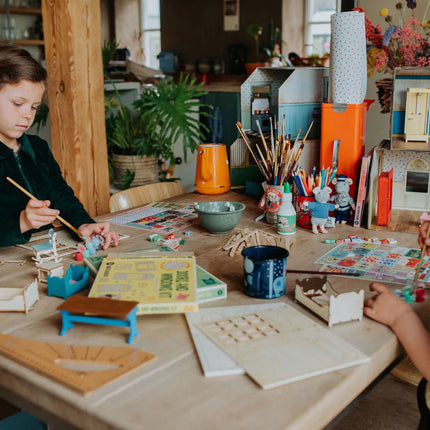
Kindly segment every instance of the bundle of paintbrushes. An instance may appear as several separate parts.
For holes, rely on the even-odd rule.
[[[281,130],[278,122],[270,120],[270,148],[263,133],[259,122],[257,121],[262,147],[257,143],[253,144],[243,129],[240,122],[235,123],[250,153],[254,159],[258,167],[265,178],[268,185],[281,185],[288,181],[296,167],[305,144],[308,135],[312,127],[313,121],[310,125],[301,143],[298,144],[301,130],[298,131],[294,144],[285,136],[285,116],[283,116]]]
[[[318,187],[323,188],[329,185],[332,181],[336,174],[336,171],[331,168],[323,169],[317,173],[316,172],[315,166],[312,171],[309,175],[306,175],[306,172],[300,168],[295,171],[293,175],[293,179],[296,186],[300,195],[306,197],[312,196],[312,191],[314,187]]]

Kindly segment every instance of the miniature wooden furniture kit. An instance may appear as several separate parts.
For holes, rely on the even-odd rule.
[[[393,168],[388,172],[383,172],[379,175],[378,182],[378,202],[377,221],[377,225],[387,225],[391,222],[392,208],[392,198],[393,176]]]
[[[38,288],[38,284],[37,279],[33,279],[35,280],[23,288],[0,288],[0,312],[5,311],[19,311],[27,313],[39,299]]]
[[[136,324],[137,306],[139,302],[112,300],[114,299],[96,298],[92,298],[74,295],[69,298],[61,305],[57,308],[62,315],[62,329],[59,335],[63,336],[67,330],[73,328],[73,322],[81,322],[85,323],[125,327],[129,327],[130,331],[127,343],[131,343],[134,337],[139,335]]]
[[[42,264],[49,261],[53,260],[57,263],[61,261],[58,254],[57,245],[56,233],[53,229],[49,229],[49,238],[48,242],[37,244],[32,247],[34,254],[33,260],[35,260],[38,264]]]
[[[157,357],[147,352],[126,347],[90,346],[82,346],[55,344],[24,339],[0,333],[0,354],[20,363],[29,368],[68,387],[82,395],[85,395],[113,380],[143,366]],[[85,364],[91,364],[96,370],[77,370],[80,364],[85,369]],[[65,366],[72,363],[76,365],[73,369]],[[102,369],[97,370],[97,365]]]
[[[229,252],[229,256],[232,257],[241,253],[246,247],[262,245],[270,245],[284,248],[290,251],[294,244],[294,238],[289,236],[283,236],[258,230],[244,229],[235,234],[232,235],[222,249]]]
[[[48,296],[57,296],[66,299],[70,296],[89,286],[89,269],[82,266],[71,264],[64,277],[47,276],[47,282]]]
[[[26,260],[1,260],[0,263],[0,265],[11,264],[20,264],[18,265],[23,266],[26,262]]]
[[[308,278],[301,280],[296,280],[295,295],[295,299],[302,304],[328,322],[329,327],[341,323],[356,320],[361,320],[363,317],[364,291],[339,293],[335,291],[327,280],[327,276],[322,278]]]
[[[38,279],[40,283],[47,283],[47,277],[60,277],[64,276],[64,267],[62,263],[53,261],[43,263],[36,265],[38,272]]]

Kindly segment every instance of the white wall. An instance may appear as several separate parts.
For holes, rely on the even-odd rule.
[[[375,83],[377,80],[387,78],[392,76],[388,74],[378,73],[373,76],[368,78],[366,99],[374,99],[376,101],[369,110],[367,114],[366,141],[366,152],[378,144],[381,140],[390,138],[390,114],[381,114],[377,96],[377,91]],[[389,12],[393,19],[393,24],[398,25],[398,12],[395,8],[396,0],[357,0],[358,6],[362,7],[366,10],[366,15],[372,22],[375,25],[379,24],[383,32],[388,26],[384,18],[379,15],[379,11],[383,8],[388,8]],[[417,7],[414,11],[414,15],[421,21],[428,1],[417,1]],[[405,18],[411,16],[411,9],[406,9]],[[397,0],[400,2],[406,7],[406,0]],[[430,19],[430,10],[427,15],[427,19]]]

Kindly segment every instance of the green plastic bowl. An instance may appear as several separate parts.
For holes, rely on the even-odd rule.
[[[243,204],[238,202],[220,201],[208,201],[208,202],[195,203],[195,209],[198,215],[201,224],[212,234],[225,234],[230,232],[239,223],[242,213],[246,206]]]

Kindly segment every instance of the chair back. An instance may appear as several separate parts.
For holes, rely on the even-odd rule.
[[[110,211],[114,212],[144,205],[156,201],[158,201],[186,193],[186,190],[177,182],[157,182],[159,183],[148,184],[124,190],[116,193],[111,196],[109,201]]]

